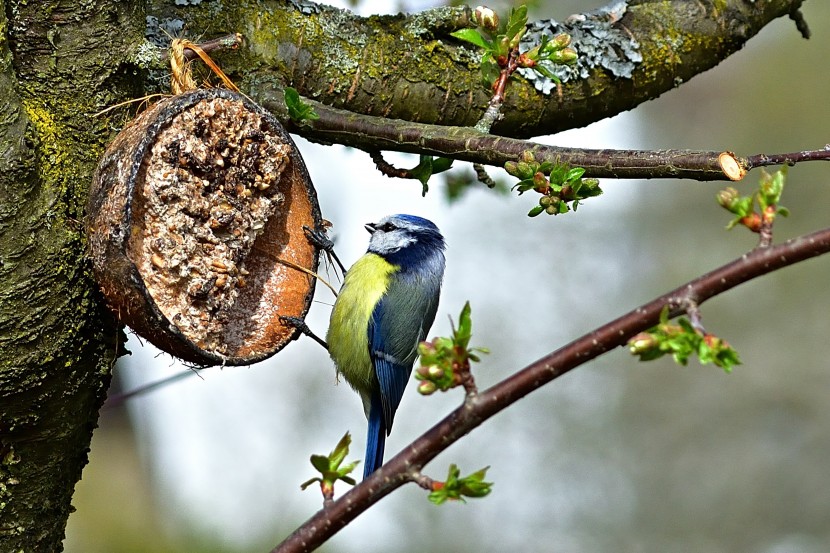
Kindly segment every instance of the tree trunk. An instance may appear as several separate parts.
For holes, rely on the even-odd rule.
[[[37,2],[5,2],[0,17],[0,122],[0,306],[0,551],[60,551],[74,487],[86,462],[90,441],[106,391],[121,334],[112,318],[103,311],[85,256],[83,214],[91,174],[117,120],[92,115],[103,107],[140,94],[140,78],[124,64],[143,34],[144,14],[134,5],[116,0],[72,3],[42,0]]]

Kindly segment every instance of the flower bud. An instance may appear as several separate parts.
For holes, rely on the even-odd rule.
[[[556,57],[556,61],[560,63],[571,63],[577,60],[578,56],[577,52],[573,48],[567,47],[557,53]]]
[[[549,188],[549,182],[543,173],[537,171],[533,176],[533,181],[535,190],[540,191],[540,192],[545,189]]]
[[[477,6],[473,13],[473,21],[479,26],[488,31],[497,31],[499,24],[499,18],[495,11],[485,6]]]
[[[557,48],[562,49],[568,47],[571,43],[571,36],[566,33],[562,33],[555,36],[552,41]]]
[[[646,332],[642,332],[630,339],[628,343],[629,347],[629,351],[633,354],[640,354],[648,352],[654,349],[658,344],[657,339],[651,334]]]
[[[719,191],[716,196],[717,201],[720,205],[730,211],[734,205],[739,197],[739,193],[734,187],[728,187],[724,189]]]
[[[418,387],[418,392],[423,395],[430,395],[435,392],[437,388],[436,384],[430,381],[423,381]]]
[[[535,157],[533,151],[531,150],[525,150],[521,152],[520,157],[520,161],[522,161],[526,163],[531,163],[535,161]]]
[[[431,379],[439,379],[444,377],[445,373],[443,369],[436,365],[433,365],[428,368],[428,374]]]
[[[517,169],[518,177],[523,179],[527,178],[531,178],[535,172],[535,168],[527,162],[521,161],[517,165]]]

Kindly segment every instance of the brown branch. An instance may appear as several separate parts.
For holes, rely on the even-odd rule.
[[[411,171],[407,169],[398,168],[386,161],[379,150],[368,151],[370,157],[378,170],[379,171],[386,176],[392,178],[402,178],[406,179],[415,178],[411,176]]]
[[[801,162],[810,161],[825,161],[830,160],[830,145],[825,145],[822,149],[816,150],[809,150],[791,153],[779,154],[756,154],[745,159],[746,169],[749,170],[760,167],[780,165],[786,165],[791,166]]]
[[[757,248],[738,259],[685,284],[567,344],[479,394],[466,397],[463,404],[413,442],[369,477],[329,506],[318,512],[274,549],[271,553],[284,553],[314,550],[376,502],[407,482],[423,483],[420,473],[421,468],[452,444],[488,419],[530,393],[571,370],[627,342],[630,337],[657,324],[663,308],[668,304],[670,317],[680,315],[691,305],[696,305],[752,279],[808,259],[830,252],[830,227],[768,248]]]
[[[309,99],[304,99],[320,116],[299,126],[291,122],[281,91],[275,88],[260,99],[264,107],[273,113],[291,131],[313,141],[342,144],[369,151],[387,150],[451,158],[469,162],[501,167],[508,161],[516,161],[523,151],[532,151],[536,160],[566,163],[573,167],[586,168],[585,178],[624,178],[628,179],[683,178],[701,181],[740,181],[750,169],[766,166],[830,160],[830,148],[783,154],[759,154],[744,158],[729,152],[684,150],[631,150],[566,148],[541,144],[533,141],[482,133],[470,127],[445,127],[357,114],[331,107]]]

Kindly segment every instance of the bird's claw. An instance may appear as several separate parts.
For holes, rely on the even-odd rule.
[[[330,261],[334,260],[344,275],[346,271],[344,266],[334,252],[334,242],[328,237],[325,229],[313,229],[307,226],[302,226],[307,239],[312,245],[325,252],[329,258]]]
[[[285,316],[280,316],[279,319],[284,325],[294,327],[300,333],[293,335],[292,340],[296,340],[301,334],[310,337],[326,349],[328,349],[328,346],[326,342],[315,334],[308,326],[303,319],[297,317]]]

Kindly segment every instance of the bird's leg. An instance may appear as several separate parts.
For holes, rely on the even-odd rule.
[[[304,320],[296,317],[280,316],[280,321],[287,326],[291,326],[300,331],[300,334],[303,334],[311,338],[327,350],[328,350],[328,344],[311,330],[305,322]],[[295,339],[299,336],[295,336]]]
[[[313,245],[324,251],[328,257],[330,262],[333,259],[341,270],[342,274],[346,274],[346,269],[334,252],[334,242],[330,239],[328,237],[324,229],[312,229],[307,226],[303,226],[308,241]]]

